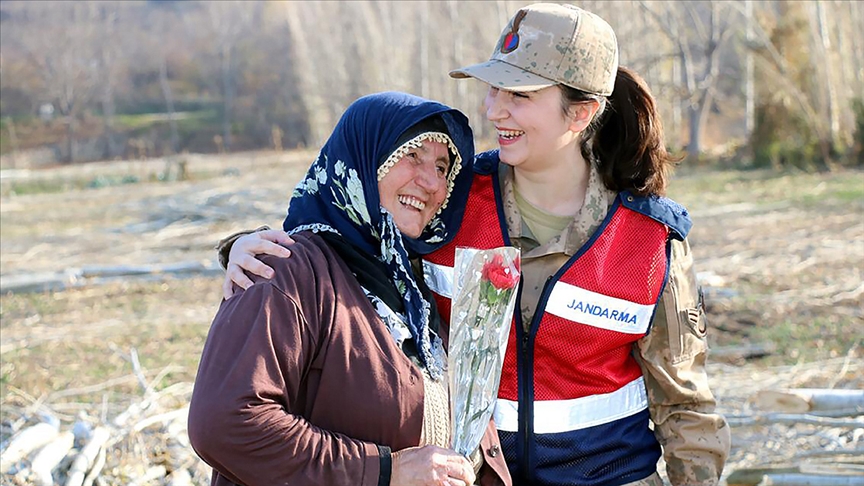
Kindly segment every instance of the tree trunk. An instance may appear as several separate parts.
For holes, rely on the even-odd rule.
[[[752,44],[754,40],[753,25],[753,0],[745,0],[746,32],[745,74],[746,78],[745,83],[746,132],[748,140],[751,135],[755,126],[755,102],[754,67],[754,58]]]
[[[675,143],[675,150],[681,149],[682,117],[682,103],[677,92],[673,91],[673,96],[671,97],[672,111],[672,123],[671,127],[672,139]],[[681,69],[682,60],[678,57],[672,58],[672,72],[670,80],[670,84],[674,86],[682,78]]]
[[[71,114],[66,117],[66,152],[63,161],[68,164],[74,162],[75,143],[74,134],[74,118]]]
[[[429,87],[429,29],[429,14],[428,3],[426,0],[422,0],[418,12],[420,17],[419,22],[420,27],[419,32],[420,56],[420,88],[421,96],[425,98],[430,98]]]
[[[159,74],[160,87],[165,100],[167,113],[169,122],[170,134],[170,148],[172,153],[177,153],[179,149],[179,137],[176,119],[175,118],[175,110],[172,90],[168,81],[167,68],[167,60],[164,54],[160,57]]]
[[[118,148],[114,136],[114,126],[115,106],[113,90],[110,79],[108,80],[103,90],[101,103],[103,114],[103,122],[106,144],[103,157],[110,160],[118,154]]]
[[[463,56],[463,35],[458,23],[460,18],[458,11],[459,5],[456,0],[449,0],[448,4],[449,8],[450,21],[450,25],[453,30],[453,61],[452,66],[456,67],[464,65]],[[465,106],[468,84],[464,82],[455,82],[451,81],[449,85],[455,88],[454,105],[460,109]]]
[[[688,113],[688,123],[689,139],[687,149],[688,159],[695,161],[698,160],[701,149],[700,142],[700,137],[702,122],[702,108],[700,108],[701,103],[694,104],[689,104],[687,109]]]
[[[101,5],[99,9],[93,8],[91,12],[92,19],[96,20],[101,16],[103,20],[103,24],[100,30],[101,44],[99,48],[99,64],[101,71],[102,84],[100,104],[102,108],[104,133],[106,143],[103,154],[103,158],[112,159],[120,152],[116,142],[114,130],[115,104],[114,86],[115,80],[115,62],[117,55],[114,36],[117,17],[112,5],[107,5]]]
[[[233,103],[233,90],[231,60],[231,46],[223,45],[220,52],[223,95],[223,145],[225,152],[230,151],[231,145],[231,115]]]
[[[823,62],[825,77],[825,86],[827,90],[827,113],[829,121],[829,136],[832,147],[837,147],[838,143],[838,136],[840,128],[839,119],[839,112],[837,108],[837,97],[831,60],[832,56],[830,37],[826,23],[826,14],[821,2],[817,0],[814,2],[817,15],[819,32],[821,42]]]

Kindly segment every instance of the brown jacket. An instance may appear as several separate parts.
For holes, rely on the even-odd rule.
[[[212,325],[200,363],[189,413],[189,435],[196,452],[214,468],[212,484],[275,485],[279,484],[378,485],[380,470],[379,444],[395,451],[419,444],[423,413],[423,380],[420,371],[397,346],[344,263],[319,236],[302,233],[294,236],[291,259],[263,258],[276,271],[273,280],[258,279],[253,286],[222,303]],[[494,428],[489,426],[481,444],[486,464],[480,474],[481,484],[511,484]]]

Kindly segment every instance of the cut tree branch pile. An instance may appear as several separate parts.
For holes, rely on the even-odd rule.
[[[37,400],[21,414],[31,419],[20,422],[32,424],[21,427],[0,452],[0,483],[15,485],[40,485],[90,486],[94,484],[150,484],[154,482],[176,486],[208,483],[209,469],[194,453],[188,441],[186,426],[192,387],[191,383],[178,383],[155,392],[153,383],[161,380],[162,372],[153,381],[146,381],[143,370],[136,367],[135,376],[144,392],[113,418],[104,415],[100,420],[82,416],[68,431],[63,429],[47,404]],[[130,356],[135,358],[134,348]],[[110,462],[110,468],[104,467]]]
[[[855,443],[864,435],[864,390],[799,388],[778,390],[759,390],[751,396],[750,402],[759,409],[769,411],[762,414],[727,416],[728,423],[734,427],[759,426],[782,424],[793,426],[803,424],[819,426],[818,434],[835,438],[838,443],[841,437],[851,433]],[[802,462],[795,465],[770,466],[754,468],[740,468],[732,472],[726,479],[728,486],[754,486],[758,485],[793,486],[831,486],[864,485],[864,449],[855,448],[829,451],[812,451],[798,454],[797,458]]]

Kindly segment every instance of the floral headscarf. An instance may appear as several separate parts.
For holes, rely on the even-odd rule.
[[[289,233],[309,230],[335,232],[360,251],[377,259],[387,267],[397,290],[404,300],[407,325],[416,344],[420,360],[434,379],[441,376],[443,362],[433,358],[433,347],[440,349],[440,340],[429,332],[430,304],[422,296],[410,266],[409,256],[431,252],[448,242],[454,237],[461,221],[471,182],[473,154],[473,136],[466,117],[460,112],[442,104],[404,93],[386,92],[362,97],[349,106],[304,178],[295,188],[283,229]],[[421,135],[420,139],[448,138],[453,165],[450,170],[449,193],[446,205],[433,219],[417,239],[403,236],[396,226],[390,213],[380,206],[378,189],[379,167],[386,173],[393,161],[392,155],[407,145],[395,146],[404,132],[418,123],[436,115],[446,123],[447,134]]]

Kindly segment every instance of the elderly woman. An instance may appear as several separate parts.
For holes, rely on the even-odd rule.
[[[451,240],[461,220],[471,180],[472,134],[464,114],[440,104],[401,93],[382,93],[361,98],[349,107],[305,177],[294,190],[284,228],[295,239],[290,259],[269,258],[264,261],[276,270],[274,280],[260,279],[221,304],[205,344],[189,412],[189,435],[196,452],[214,468],[212,484],[294,484],[355,485],[472,484],[478,477],[482,485],[511,483],[491,423],[480,449],[471,461],[449,449],[449,411],[444,350],[438,332],[440,320],[424,282],[416,277],[408,256],[431,252]]]

